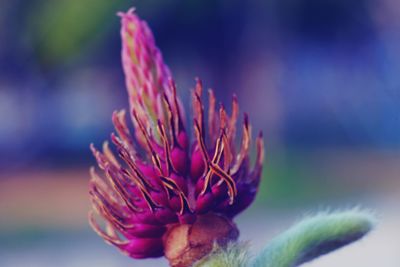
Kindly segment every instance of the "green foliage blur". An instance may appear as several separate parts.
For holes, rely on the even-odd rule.
[[[127,1],[89,0],[69,0],[47,1],[37,1],[27,19],[28,33],[30,38],[42,62],[52,65],[71,60],[88,49],[92,43],[96,43],[108,33],[112,26],[119,22],[117,19],[111,19],[118,11],[128,7]]]

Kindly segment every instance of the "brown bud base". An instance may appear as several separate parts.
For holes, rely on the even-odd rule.
[[[212,251],[214,244],[216,243],[220,246],[225,246],[228,242],[236,240],[239,236],[239,232],[235,224],[229,219],[223,216],[215,214],[206,214],[208,215],[199,216],[194,224],[175,225],[170,228],[166,234],[164,240],[165,256],[172,267],[189,267]]]

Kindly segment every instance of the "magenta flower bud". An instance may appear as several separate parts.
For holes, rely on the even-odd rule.
[[[238,231],[232,219],[251,204],[256,195],[261,175],[264,154],[262,133],[256,138],[256,148],[257,152],[255,165],[251,167],[249,155],[251,140],[251,129],[247,115],[244,116],[241,146],[236,148],[236,130],[239,113],[238,100],[234,95],[232,103],[232,114],[228,114],[222,104],[217,111],[215,98],[212,89],[208,93],[207,121],[205,114],[202,83],[198,79],[193,93],[193,125],[194,133],[191,141],[185,125],[185,114],[174,83],[158,49],[155,45],[153,36],[146,23],[139,19],[132,9],[125,13],[121,13],[122,59],[126,79],[130,108],[128,113],[123,110],[114,112],[112,116],[115,132],[110,135],[115,149],[109,147],[108,142],[104,142],[101,152],[91,145],[91,149],[102,174],[98,174],[93,167],[91,170],[90,193],[93,209],[90,213],[90,222],[94,230],[108,243],[117,247],[125,254],[133,258],[144,258],[166,256],[173,266],[188,266],[210,252],[214,243],[224,244],[238,237]],[[127,120],[128,115],[133,125],[133,134]]]

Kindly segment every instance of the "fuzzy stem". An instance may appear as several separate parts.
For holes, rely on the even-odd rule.
[[[209,255],[197,262],[194,266],[197,267],[247,267],[249,259],[248,248],[248,244],[246,243],[230,242],[226,247],[222,247],[216,244],[214,245],[214,249]]]
[[[321,213],[309,218],[303,220],[270,242],[252,262],[250,267],[293,267],[312,260],[320,256],[331,252],[337,249],[360,239],[373,228],[375,220],[369,213],[354,209],[349,211],[330,213]]]

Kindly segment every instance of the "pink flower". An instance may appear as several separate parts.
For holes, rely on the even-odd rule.
[[[251,129],[247,115],[244,115],[241,146],[236,148],[237,121],[239,116],[238,99],[234,96],[232,102],[232,114],[229,116],[223,105],[216,109],[216,101],[212,90],[208,90],[208,107],[206,111],[203,102],[203,87],[201,81],[197,80],[192,99],[194,136],[191,142],[185,123],[184,111],[169,70],[155,44],[153,36],[147,24],[138,18],[133,9],[121,14],[122,58],[129,98],[130,110],[128,117],[124,110],[114,112],[112,119],[116,132],[111,134],[111,139],[116,148],[115,153],[105,141],[101,152],[91,145],[91,149],[104,176],[97,174],[94,168],[91,169],[90,193],[94,211],[90,211],[90,221],[94,230],[109,243],[116,246],[124,253],[134,258],[158,257],[166,255],[172,264],[172,257],[183,258],[182,253],[171,250],[168,245],[174,243],[177,235],[171,230],[183,225],[188,229],[195,229],[191,233],[201,235],[207,249],[203,249],[200,254],[190,257],[197,259],[205,255],[215,241],[236,239],[239,234],[231,219],[249,206],[255,198],[261,176],[263,159],[263,142],[261,132],[256,140],[257,153],[254,167],[250,166],[250,157]],[[95,214],[100,215],[104,220],[104,228],[98,223]],[[215,226],[211,232],[204,228],[209,222]],[[128,118],[132,120],[134,134],[130,129]],[[190,266],[181,262],[172,265],[177,266]]]

